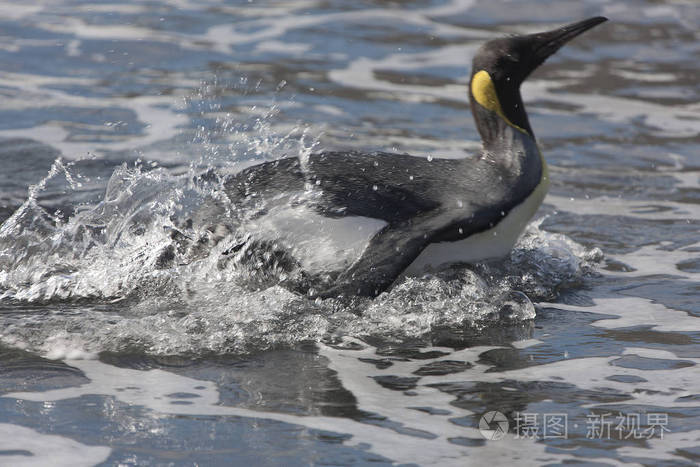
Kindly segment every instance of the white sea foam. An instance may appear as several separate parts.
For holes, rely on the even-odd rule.
[[[644,326],[658,332],[700,332],[700,318],[683,311],[675,310],[650,300],[637,297],[617,297],[613,298],[595,298],[593,307],[583,307],[557,303],[549,305],[563,310],[584,311],[592,311],[596,313],[613,315],[618,318],[602,319],[592,322],[593,326],[609,329],[616,329],[639,326]]]
[[[657,200],[627,200],[622,198],[605,196],[594,198],[574,198],[557,195],[549,195],[544,202],[554,205],[557,209],[574,213],[578,215],[592,215],[601,214],[660,221],[667,220],[680,220],[687,221],[691,219],[700,219],[700,206],[696,204]]]
[[[21,467],[48,465],[59,467],[68,467],[93,466],[106,461],[112,451],[109,447],[95,446],[88,446],[66,437],[41,433],[32,429],[17,425],[4,423],[0,423],[0,461],[3,465]]]
[[[564,450],[556,453],[544,451],[545,445],[526,438],[518,439],[509,434],[507,440],[469,447],[452,443],[453,439],[483,440],[477,428],[453,423],[457,419],[474,414],[453,404],[454,397],[438,388],[453,381],[489,382],[532,381],[557,383],[563,379],[582,390],[599,391],[616,391],[630,398],[614,404],[647,405],[653,407],[697,407],[696,401],[680,402],[676,398],[693,394],[695,387],[685,368],[654,370],[642,370],[614,365],[619,356],[570,359],[513,370],[493,372],[493,365],[481,362],[481,354],[499,348],[491,346],[473,347],[458,351],[437,347],[422,349],[427,352],[434,351],[446,356],[415,359],[391,359],[391,366],[382,369],[368,363],[382,358],[375,349],[361,341],[346,338],[342,347],[320,346],[320,354],[327,359],[343,385],[355,397],[358,408],[368,413],[387,417],[387,423],[378,426],[346,419],[340,425],[335,417],[303,416],[222,405],[216,383],[186,377],[157,369],[145,371],[114,367],[94,360],[68,361],[70,365],[81,370],[90,381],[82,386],[38,392],[10,393],[2,397],[30,401],[58,403],[90,394],[111,397],[131,406],[141,406],[153,412],[153,418],[162,414],[179,415],[238,416],[301,425],[312,429],[352,435],[344,444],[369,450],[400,463],[413,462],[423,465],[459,465],[464,458],[491,459],[497,465],[516,458],[565,461],[576,459],[575,453]],[[471,365],[465,371],[445,376],[422,376],[408,395],[378,385],[375,378],[389,375],[414,376],[418,370],[446,359]],[[654,439],[644,447],[623,448],[616,455],[633,454],[641,459],[683,458],[666,443]],[[678,360],[673,352],[628,347],[623,353],[644,358]],[[670,438],[675,449],[693,447],[698,439],[692,431],[688,433],[673,433]],[[609,378],[622,375],[642,377],[632,393],[630,384]],[[179,404],[178,393],[186,397],[188,404]],[[434,414],[429,415],[415,408],[431,408]],[[606,463],[621,464],[616,458],[606,458]],[[684,362],[700,363],[700,359],[682,358]]]
[[[595,115],[600,119],[615,123],[624,123],[640,119],[655,130],[651,132],[665,137],[682,138],[697,136],[700,111],[696,104],[669,106],[636,99],[606,95],[579,94],[568,92],[560,92],[559,88],[579,81],[580,77],[570,83],[560,80],[556,82],[548,80],[528,80],[521,86],[525,102],[538,100],[557,103],[561,105],[574,106],[577,112]],[[431,66],[453,66],[458,63],[462,63],[465,56],[472,56],[480,43],[466,45],[446,46],[439,51],[394,54],[376,59],[361,57],[354,60],[346,68],[332,71],[328,76],[337,83],[349,87],[359,87],[369,90],[386,92],[385,98],[410,102],[431,102],[440,99],[466,103],[468,99],[466,88],[467,75],[465,66],[464,84],[457,83],[438,87],[413,84],[396,83],[378,78],[376,72],[383,69],[401,70],[408,74],[413,70]],[[554,112],[564,115],[568,112],[548,110]]]
[[[543,341],[536,339],[523,339],[525,340],[521,340],[512,342],[511,343],[512,346],[518,349],[524,349],[538,345],[543,343]]]
[[[135,122],[144,124],[144,129],[140,134],[125,138],[117,136],[101,142],[111,150],[129,150],[169,139],[180,133],[180,128],[189,121],[186,116],[175,111],[176,101],[170,96],[132,96],[128,98],[117,97],[107,98],[92,98],[71,93],[55,88],[66,85],[97,86],[97,81],[89,78],[61,77],[49,77],[18,73],[3,73],[0,77],[0,84],[20,91],[14,97],[5,99],[4,108],[12,108],[28,112],[35,109],[42,109],[53,106],[69,108],[103,110],[110,107],[124,109],[133,113]],[[85,142],[70,138],[70,129],[58,122],[52,121],[28,128],[13,128],[9,130],[0,130],[0,137],[25,137],[40,141],[58,149],[69,159],[81,158],[90,153],[101,154],[100,145],[94,140]],[[97,122],[92,125],[85,125],[85,128],[97,131],[104,130],[106,122]]]
[[[692,250],[699,248],[700,242],[693,245],[689,245],[677,250],[673,250],[663,249],[663,244],[657,247],[651,246],[643,246],[632,253],[611,255],[611,257],[623,263],[633,269],[632,271],[618,274],[630,277],[631,276],[644,276],[662,274],[697,281],[700,277],[700,272],[695,272],[683,270],[678,266],[683,263],[693,261],[700,261],[700,253]]]
[[[217,386],[211,382],[192,379],[161,370],[140,371],[113,367],[97,361],[70,361],[71,365],[77,367],[90,379],[90,383],[76,388],[69,388],[37,393],[16,393],[3,395],[6,397],[32,401],[57,401],[76,398],[89,394],[110,396],[132,406],[142,406],[159,414],[186,415],[234,416],[272,420],[304,426],[311,429],[351,434],[352,438],[345,443],[350,446],[369,446],[373,452],[401,462],[418,462],[425,465],[458,465],[461,457],[467,454],[467,449],[449,443],[446,437],[433,440],[410,436],[408,445],[399,451],[395,450],[396,442],[402,442],[407,437],[393,430],[345,419],[340,427],[336,418],[319,416],[301,416],[220,405]],[[179,393],[195,394],[199,397],[186,399],[190,404],[183,405],[170,395]],[[477,434],[475,429],[460,430],[452,427],[446,435],[457,433],[462,435],[466,433]],[[535,452],[543,452],[533,442],[531,448]],[[425,431],[428,427],[418,425],[419,431]],[[510,452],[515,452],[516,447],[509,447]]]

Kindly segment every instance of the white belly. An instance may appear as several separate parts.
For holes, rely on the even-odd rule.
[[[330,218],[316,213],[306,206],[290,206],[286,205],[270,210],[268,214],[245,226],[246,230],[260,237],[277,242],[295,257],[306,271],[316,273],[345,269],[359,258],[372,238],[388,224],[384,220],[366,217],[352,216],[337,218]]]
[[[405,275],[419,275],[451,263],[472,263],[490,259],[501,258],[509,254],[520,235],[541,204],[546,194],[548,187],[548,176],[545,168],[542,181],[530,195],[520,204],[514,208],[493,228],[470,236],[460,241],[432,243],[428,245],[403,273]]]

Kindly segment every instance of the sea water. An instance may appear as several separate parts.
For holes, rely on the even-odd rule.
[[[495,2],[460,0],[400,2],[218,2],[161,0],[147,3],[56,2],[34,5],[0,2],[0,352],[0,465],[304,465],[313,464],[526,465],[570,463],[695,465],[700,458],[700,156],[700,110],[697,85],[698,9],[693,2]],[[374,300],[314,300],[279,286],[280,274],[224,254],[245,230],[212,232],[212,220],[242,220],[247,214],[223,197],[219,177],[261,162],[333,149],[404,152],[421,157],[466,158],[481,146],[465,97],[471,57],[481,43],[496,36],[540,31],[598,14],[611,20],[567,45],[530,78],[522,90],[534,131],[550,167],[551,193],[508,257],[496,262],[454,266],[419,277],[403,278]],[[329,258],[325,248],[310,248],[304,258],[311,263]]]

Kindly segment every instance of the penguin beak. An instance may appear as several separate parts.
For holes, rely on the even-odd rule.
[[[535,62],[533,69],[537,67],[569,41],[590,29],[606,21],[606,17],[598,16],[564,26],[555,30],[534,34],[530,36],[533,43],[532,49],[534,53],[533,61]]]

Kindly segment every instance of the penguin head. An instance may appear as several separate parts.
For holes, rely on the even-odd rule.
[[[594,17],[579,22],[573,23],[557,29],[533,34],[507,37],[486,42],[477,52],[473,59],[472,74],[469,89],[471,108],[480,133],[485,143],[495,140],[504,128],[510,127],[528,134],[534,138],[520,95],[520,86],[525,79],[550,56],[570,40],[608,19],[604,17]]]

